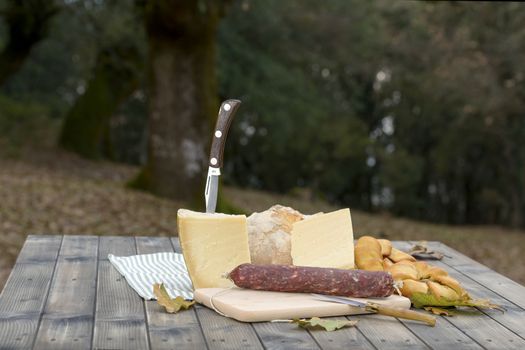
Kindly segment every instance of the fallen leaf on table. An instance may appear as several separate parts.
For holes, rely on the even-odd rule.
[[[423,308],[423,309],[432,313],[436,315],[443,316],[453,316],[454,314],[453,310],[436,307],[431,306],[427,306]]]
[[[424,260],[424,259],[437,260],[441,260],[444,256],[444,254],[440,252],[430,250],[427,245],[427,241],[421,241],[412,246],[408,252],[408,254],[409,254],[416,258]]]
[[[439,298],[432,294],[428,294],[416,292],[411,295],[410,299],[415,308],[436,307],[462,307],[460,306],[474,307],[488,309],[496,309],[500,311],[506,311],[502,307],[496,304],[491,303],[489,299],[475,299],[467,298],[455,300],[450,300],[443,297]]]
[[[171,298],[167,292],[163,284],[155,284],[153,287],[153,291],[157,299],[158,304],[165,307],[165,308],[168,313],[176,313],[182,309],[186,310],[190,308],[191,306],[195,304],[195,301],[187,301],[179,295],[175,298]]]
[[[350,326],[354,326],[358,321],[340,320],[322,319],[318,317],[313,317],[310,319],[293,319],[292,322],[303,328],[321,328],[327,331],[334,331],[346,327]]]

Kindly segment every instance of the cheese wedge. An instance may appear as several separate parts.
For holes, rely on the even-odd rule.
[[[246,215],[211,214],[195,212],[181,208],[177,213],[179,238],[183,254],[194,289],[203,288],[229,288],[234,284],[224,276],[239,265],[251,262],[250,258],[246,219]]]
[[[354,268],[354,252],[353,233],[350,212],[349,208],[328,213],[315,215],[301,221],[294,223],[291,236],[291,254],[294,265],[299,266],[325,267],[349,269]]]

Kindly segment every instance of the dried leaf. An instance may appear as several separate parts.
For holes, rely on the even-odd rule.
[[[440,260],[445,256],[442,252],[433,251],[428,248],[427,243],[426,241],[421,241],[417,243],[407,252],[411,255],[416,258],[424,260],[426,259],[431,260]]]
[[[444,254],[434,251],[426,251],[428,252],[416,253],[417,252],[410,253],[412,256],[420,260],[439,260],[443,259],[444,255]]]
[[[340,320],[322,319],[318,317],[313,317],[310,319],[293,319],[292,322],[297,324],[303,328],[321,328],[327,331],[334,331],[345,327],[354,326],[358,321]]]
[[[423,309],[432,313],[436,315],[443,316],[452,316],[454,315],[453,311],[442,308],[435,307],[431,306],[426,306],[428,307],[424,307]]]
[[[154,293],[157,298],[158,304],[165,307],[166,311],[169,313],[176,313],[182,309],[186,310],[190,308],[191,306],[195,304],[195,301],[187,301],[179,295],[175,298],[171,298],[167,292],[163,284],[154,284],[153,289]]]
[[[417,292],[412,294],[410,298],[414,307],[418,308],[422,308],[430,306],[433,307],[461,307],[459,306],[476,307],[490,309],[496,309],[501,311],[505,311],[501,306],[492,303],[486,299],[472,299],[468,297],[463,299],[453,300],[449,300],[445,298],[439,298],[432,294],[418,293]]]

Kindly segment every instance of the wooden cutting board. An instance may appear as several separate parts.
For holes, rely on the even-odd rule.
[[[279,319],[285,319],[336,316],[360,314],[368,313],[361,309],[349,305],[320,301],[309,294],[303,293],[292,293],[259,291],[236,288],[229,289],[217,288],[202,288],[194,291],[194,298],[197,302],[236,320],[244,322],[254,322],[269,321]],[[393,295],[386,298],[375,298],[371,299],[351,298],[363,302],[370,301],[387,306],[406,309],[410,308],[410,300],[404,296]]]

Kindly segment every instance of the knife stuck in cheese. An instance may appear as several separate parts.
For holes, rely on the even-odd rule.
[[[294,223],[291,236],[291,255],[295,266],[325,267],[331,268],[348,269],[354,268],[354,253],[353,234],[350,210],[347,208],[324,214],[318,214]]]
[[[184,209],[180,209],[177,214],[179,238],[183,254],[194,289],[203,288],[227,288],[234,286],[232,282],[223,276],[241,264],[251,262],[249,249],[246,219],[246,215],[231,215],[216,213],[212,214],[196,212]]]

